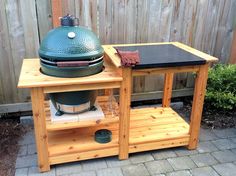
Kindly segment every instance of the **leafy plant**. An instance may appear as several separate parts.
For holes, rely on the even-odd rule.
[[[221,108],[221,110],[231,110],[235,108],[236,108],[236,65],[217,64],[212,68],[209,71],[209,75],[207,84],[206,101],[207,104],[211,106],[208,107],[218,108]]]

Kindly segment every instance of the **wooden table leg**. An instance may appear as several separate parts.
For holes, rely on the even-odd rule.
[[[195,84],[194,93],[193,102],[190,120],[191,120],[190,125],[189,133],[190,135],[190,139],[188,147],[188,149],[196,149],[198,142],[199,133],[200,129],[201,119],[203,107],[203,105],[205,94],[207,81],[208,75],[208,64],[206,64],[201,66],[200,67],[200,68],[198,72],[197,71],[197,76],[195,80]]]
[[[131,68],[123,68],[123,79],[120,90],[120,104],[119,102],[120,110],[119,129],[119,159],[126,159],[128,158],[129,150],[129,135],[130,117],[130,113],[131,95],[132,75],[132,73]]]
[[[38,164],[39,170],[42,172],[51,170],[50,169],[49,159],[48,152],[48,141],[46,127],[46,117],[44,108],[44,96],[43,89],[41,88],[32,88],[31,91],[31,97],[33,113],[34,122],[34,126],[36,142],[38,159]]]
[[[170,106],[172,93],[173,79],[174,73],[166,73],[165,75],[164,88],[163,93],[162,106],[164,107],[168,107]]]

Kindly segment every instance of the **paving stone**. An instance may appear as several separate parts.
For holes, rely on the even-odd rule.
[[[24,116],[20,117],[20,123],[24,125],[32,125],[33,124],[33,120],[32,116]]]
[[[185,156],[197,154],[199,152],[196,150],[190,150],[185,147],[180,147],[178,148],[177,148],[174,150],[177,155],[180,156]]]
[[[213,130],[214,133],[217,137],[222,138],[236,137],[236,128],[231,128],[227,129],[219,129]]]
[[[129,159],[125,160],[119,160],[118,157],[110,157],[106,159],[107,165],[109,167],[118,167],[128,165],[131,163]]]
[[[82,170],[81,164],[77,162],[73,163],[69,163],[65,164],[57,165],[55,169],[56,170],[56,174],[57,176],[69,174],[75,174],[81,172]]]
[[[130,158],[130,160],[133,164],[142,163],[150,161],[153,161],[154,159],[150,152],[147,152],[143,153],[139,153],[130,155],[129,160]]]
[[[236,154],[236,147],[235,149],[231,149],[232,152]]]
[[[27,153],[27,145],[21,145],[18,152],[18,156],[25,156]]]
[[[18,157],[17,156],[16,163],[15,167],[18,168],[28,167],[37,166],[37,155],[27,155],[25,156]]]
[[[36,154],[37,153],[36,149],[36,145],[34,144],[29,144],[27,147],[28,154]]]
[[[216,146],[210,141],[206,141],[204,142],[200,142],[197,149],[198,152],[201,153],[213,152],[218,150]]]
[[[122,167],[123,175],[126,176],[148,176],[150,175],[148,171],[144,165],[142,164],[138,164],[134,165],[131,165]]]
[[[82,169],[86,171],[91,170],[95,170],[107,168],[107,165],[104,159],[94,159],[92,160],[88,160],[81,162],[82,168]]]
[[[167,160],[159,160],[155,161],[151,161],[146,163],[145,164],[148,170],[152,175],[155,174],[160,174],[173,171],[173,169],[170,164]]]
[[[217,172],[222,176],[235,176],[236,174],[236,166],[234,164],[230,163],[226,163],[222,164],[219,164],[212,167],[217,171],[215,172]]]
[[[229,150],[225,150],[221,151],[218,151],[211,153],[213,157],[214,156],[220,163],[231,162],[236,161],[236,154]]]
[[[97,176],[123,176],[122,172],[120,168],[105,168],[107,169],[102,169],[97,171]]]
[[[221,139],[213,141],[212,142],[217,148],[221,150],[230,149],[236,148],[236,143],[235,143],[228,139]]]
[[[25,134],[19,142],[18,144],[20,145],[24,145],[33,144],[35,143],[34,133],[33,130],[31,130]]]
[[[40,173],[38,167],[30,167],[29,169],[28,176],[56,176],[55,169],[56,168],[51,168],[50,171],[46,172]]]
[[[64,175],[67,176],[96,176],[96,175],[95,171],[89,171],[85,172],[82,172],[74,174]]]
[[[181,171],[177,171],[165,174],[167,175],[165,176],[192,176],[190,172],[188,170],[185,170]]]
[[[15,172],[15,176],[27,176],[28,172],[28,168],[18,168],[20,169],[16,169]]]
[[[197,166],[194,163],[189,157],[185,156],[184,157],[172,158],[167,159],[174,169],[175,170],[182,170],[195,168]]]
[[[159,150],[152,152],[153,157],[157,160],[170,158],[178,156],[171,150],[169,149],[165,149],[163,150]]]
[[[207,141],[214,140],[218,139],[218,138],[213,131],[214,130],[206,129],[202,129],[201,127],[199,140],[202,141]]]
[[[210,167],[202,167],[200,168],[195,168],[191,170],[192,175],[195,176],[219,176],[216,172],[215,170]]]
[[[213,158],[215,157],[213,157],[208,153],[206,154],[199,154],[190,156],[190,157],[195,163],[198,167],[202,167],[210,165],[213,165],[219,163]]]
[[[231,141],[235,143],[236,143],[236,137],[234,138],[230,138]]]

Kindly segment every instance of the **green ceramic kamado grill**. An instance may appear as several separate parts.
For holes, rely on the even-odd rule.
[[[90,30],[84,27],[78,25],[78,19],[70,15],[66,15],[60,19],[61,23],[61,26],[50,31],[45,37],[42,42],[40,46],[39,52],[41,68],[41,72],[49,76],[70,78],[75,77],[81,77],[96,74],[102,71],[103,67],[103,55],[104,51],[97,36]],[[94,105],[95,99],[96,101],[97,91],[86,90],[86,91],[51,93],[49,95],[52,102],[57,111],[57,115],[61,115],[64,113],[80,113],[91,109]]]

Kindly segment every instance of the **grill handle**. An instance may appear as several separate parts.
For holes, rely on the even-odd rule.
[[[60,67],[74,67],[85,66],[89,66],[89,62],[87,61],[70,61],[66,62],[68,61],[63,62],[59,61],[61,62],[56,62],[57,66]]]

